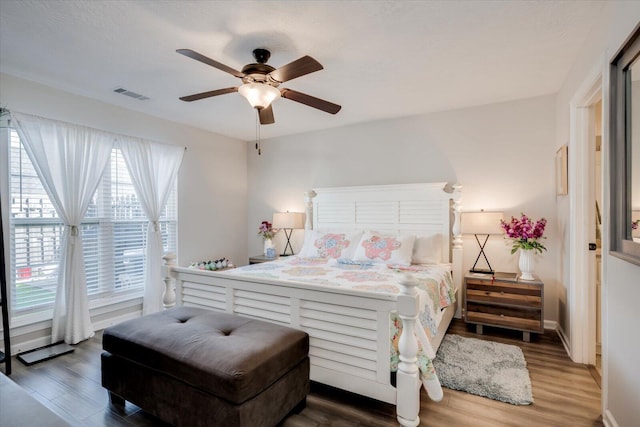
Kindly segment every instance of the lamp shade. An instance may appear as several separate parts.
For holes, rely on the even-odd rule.
[[[279,229],[300,229],[304,228],[304,213],[300,212],[277,212],[273,214],[273,227]]]
[[[503,212],[486,212],[482,211],[480,212],[463,212],[461,221],[462,231],[463,234],[481,234],[485,235],[498,234],[502,234],[503,230],[500,226],[500,222],[503,218]]]
[[[242,85],[238,88],[238,92],[244,97],[246,98],[252,107],[260,109],[268,107],[272,101],[281,96],[280,91],[276,88],[265,83],[247,83]]]

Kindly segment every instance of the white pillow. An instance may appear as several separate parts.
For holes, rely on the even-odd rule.
[[[440,234],[425,236],[416,236],[412,258],[412,264],[434,264],[441,263],[443,259],[442,254],[442,237]]]
[[[364,261],[381,262],[391,264],[410,265],[411,263],[415,239],[415,235],[399,235],[395,236],[382,234],[368,231],[364,233],[357,247],[354,257],[354,261]]]
[[[298,255],[301,257],[312,258],[318,257],[323,258],[331,258],[335,259],[342,258],[352,258],[358,243],[363,233],[359,231],[355,232],[321,232],[313,230],[307,232],[302,248]]]

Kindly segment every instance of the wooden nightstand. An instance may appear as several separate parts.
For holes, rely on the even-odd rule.
[[[258,255],[254,256],[249,257],[249,264],[255,264],[262,263],[275,260],[279,258],[278,257],[272,258],[268,258],[264,255]]]
[[[476,325],[476,333],[482,334],[483,325],[494,326],[523,331],[523,341],[530,342],[530,332],[544,334],[544,283],[538,279],[531,281],[520,280],[516,277],[494,277],[490,275],[467,273],[465,277],[464,296],[464,310],[463,315],[465,322]]]

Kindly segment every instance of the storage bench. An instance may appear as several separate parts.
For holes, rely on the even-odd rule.
[[[304,407],[309,389],[309,336],[302,331],[262,321],[197,308],[179,307],[128,321],[108,328],[103,332],[102,385],[108,390],[112,404],[123,404],[126,399],[164,421],[176,426],[275,426],[293,410]]]

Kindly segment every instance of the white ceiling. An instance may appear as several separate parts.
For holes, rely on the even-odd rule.
[[[275,124],[261,127],[262,139],[382,119],[447,110],[555,93],[559,90],[587,34],[597,22],[605,2],[597,1],[272,1],[60,1],[0,0],[0,72],[28,79],[69,92],[240,139],[251,140],[255,137],[255,114],[245,99],[234,93],[189,103],[178,100],[180,96],[239,85],[240,79],[176,53],[176,49],[187,47],[236,69],[253,61],[252,50],[258,46],[271,50],[270,66],[278,67],[308,54],[322,63],[325,69],[281,85],[342,105],[342,110],[334,116],[282,98],[274,103]],[[142,102],[113,92],[120,86],[151,98]]]

